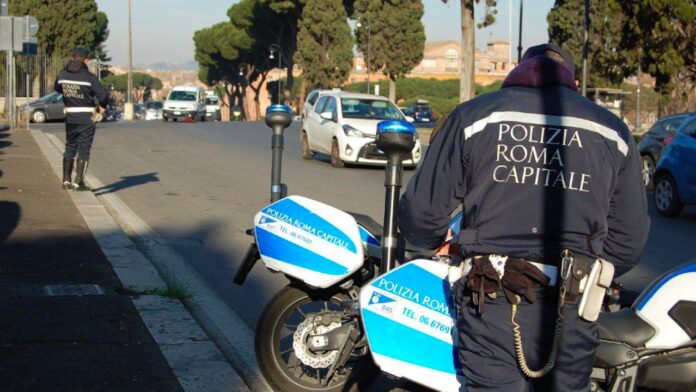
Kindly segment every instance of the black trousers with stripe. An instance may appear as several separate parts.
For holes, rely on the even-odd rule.
[[[511,305],[501,291],[496,299],[486,298],[484,313],[480,316],[471,299],[471,293],[458,282],[454,289],[455,300],[458,308],[459,356],[467,382],[465,390],[469,392],[489,391],[512,392],[573,392],[588,391],[595,350],[599,343],[598,331],[595,323],[584,321],[577,315],[577,305],[564,305],[562,312],[564,316],[564,325],[555,366],[551,372],[542,378],[533,380],[527,378],[522,374],[515,354],[511,315]],[[534,290],[538,300],[532,304],[523,299],[519,305],[515,320],[520,325],[524,351],[529,367],[535,371],[544,366],[550,353],[558,311],[557,306],[558,289],[545,288]]]
[[[74,159],[76,155],[81,160],[89,161],[91,147],[93,140],[96,128],[95,124],[82,124],[66,122],[66,141],[64,158],[70,160]]]

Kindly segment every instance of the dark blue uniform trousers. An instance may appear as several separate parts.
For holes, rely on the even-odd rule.
[[[533,380],[527,378],[522,374],[515,354],[511,315],[511,305],[501,291],[495,299],[486,298],[484,313],[479,315],[471,299],[471,293],[458,283],[454,291],[458,310],[459,356],[467,382],[465,390],[469,392],[488,391],[520,392],[524,391],[545,392],[588,391],[595,350],[599,343],[596,324],[582,320],[577,313],[577,305],[564,305],[562,312],[564,316],[564,326],[555,366],[552,371],[542,378]],[[515,319],[520,326],[524,350],[530,370],[540,370],[546,363],[550,352],[558,312],[557,307],[558,289],[535,289],[537,300],[532,304],[523,299],[519,305]]]
[[[90,156],[90,151],[96,128],[95,124],[87,124],[67,123],[66,121],[66,142],[64,158],[70,160],[74,159],[76,155],[81,160],[88,161]]]

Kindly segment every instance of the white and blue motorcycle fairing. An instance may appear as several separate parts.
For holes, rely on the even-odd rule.
[[[448,264],[418,258],[377,278],[361,289],[360,296],[361,315],[369,346],[376,364],[384,371],[393,375],[407,379],[440,391],[458,391],[463,383],[457,352],[456,312],[448,279]]]
[[[255,235],[262,261],[267,267],[303,281],[308,285],[319,288],[327,288],[341,281],[359,269],[364,263],[364,251],[360,232],[354,218],[348,214],[325,204],[299,196],[289,196],[266,207],[256,214],[254,221]]]

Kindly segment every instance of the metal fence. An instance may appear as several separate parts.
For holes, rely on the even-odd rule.
[[[26,56],[18,55],[14,56],[15,80],[15,96],[20,99],[23,98],[37,98],[45,95],[53,91],[53,84],[58,73],[64,68],[67,63],[67,58],[56,56],[51,56],[44,54],[40,54],[35,56]],[[5,97],[7,92],[8,76],[8,69],[6,57],[6,52],[0,52],[0,63],[7,66],[0,66],[0,96]]]

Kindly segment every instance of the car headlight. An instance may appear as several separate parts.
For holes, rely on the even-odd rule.
[[[361,131],[347,124],[342,126],[343,129],[346,136],[363,138],[368,137]]]

